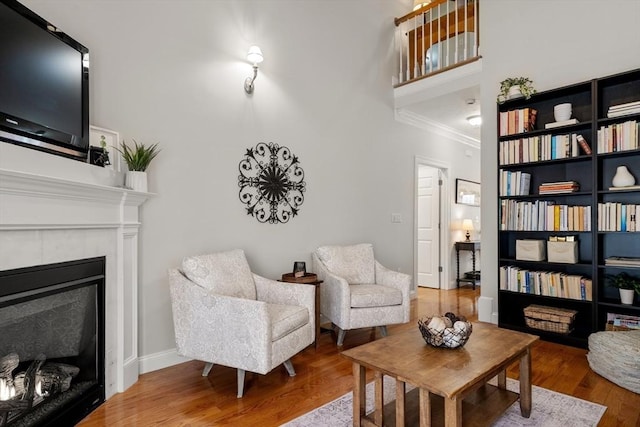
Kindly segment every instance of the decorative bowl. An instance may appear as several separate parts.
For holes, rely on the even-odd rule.
[[[464,316],[457,316],[453,313],[449,312],[442,316],[429,316],[418,320],[418,327],[426,343],[435,347],[452,349],[464,346],[468,340],[472,332],[472,324],[466,320]]]
[[[562,103],[564,104],[559,104],[555,106],[554,107],[554,117],[556,121],[563,121],[568,120],[571,118],[572,110],[572,104],[570,103]]]

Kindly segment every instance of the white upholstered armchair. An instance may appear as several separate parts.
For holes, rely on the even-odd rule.
[[[315,327],[315,288],[309,285],[283,283],[261,277],[251,272],[242,249],[184,258],[181,270],[169,269],[170,289],[176,341],[178,354],[206,362],[202,376],[208,376],[213,364],[237,368],[238,398],[243,396],[245,371],[266,374],[282,363],[291,377],[295,372],[290,359],[313,342]]]
[[[313,268],[319,279],[325,281],[321,286],[321,314],[338,327],[337,345],[342,346],[346,330],[368,327],[379,327],[382,336],[387,336],[386,325],[393,324],[408,323],[410,314],[410,296],[411,276],[388,269],[375,260],[372,244],[358,244],[349,246],[324,246],[319,248],[312,254]]]

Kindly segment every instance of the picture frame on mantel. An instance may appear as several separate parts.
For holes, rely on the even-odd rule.
[[[480,206],[481,198],[481,185],[480,183],[463,179],[456,179],[456,203],[465,205],[474,206]]]
[[[119,143],[119,133],[115,131],[91,125],[90,124],[89,133],[90,146],[97,147],[101,147],[101,142],[104,140],[109,157],[110,165],[105,165],[105,168],[109,168],[117,172],[121,172],[121,155],[116,149]]]

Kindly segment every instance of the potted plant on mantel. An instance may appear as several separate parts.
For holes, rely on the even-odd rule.
[[[640,278],[632,276],[625,272],[618,274],[609,276],[609,282],[611,286],[619,289],[622,304],[626,304],[629,305],[633,304],[634,299],[634,295],[636,292],[640,295]]]
[[[128,172],[126,173],[125,186],[135,191],[147,192],[147,177],[146,170],[151,162],[157,155],[160,151],[157,143],[147,146],[142,143],[139,144],[133,139],[134,147],[130,147],[123,141],[120,148],[116,148],[121,154],[128,167]]]
[[[500,105],[507,100],[522,97],[528,99],[537,92],[533,86],[533,81],[526,77],[517,77],[513,78],[507,78],[500,83],[500,91],[497,97],[497,101]]]

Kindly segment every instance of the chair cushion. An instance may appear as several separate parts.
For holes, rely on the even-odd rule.
[[[256,299],[256,291],[252,273],[248,264],[243,250],[238,249],[230,251],[183,258],[182,270],[187,278],[200,286],[217,294],[247,299]]]
[[[319,247],[316,252],[319,258],[333,274],[343,278],[349,283],[375,283],[375,262],[373,248],[371,244],[359,244],[348,246],[327,246]]]
[[[278,304],[267,304],[267,309],[272,325],[272,341],[274,342],[301,327],[309,323],[309,312],[307,308],[299,306]]]
[[[389,286],[372,284],[354,284],[349,286],[351,294],[351,308],[378,307],[382,307],[402,304],[402,292],[395,288]]]

